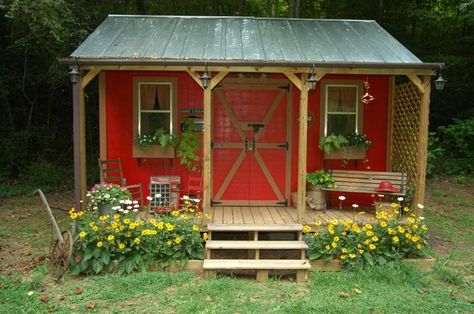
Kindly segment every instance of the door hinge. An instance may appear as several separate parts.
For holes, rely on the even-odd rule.
[[[277,205],[285,205],[285,207],[288,207],[288,201],[286,198],[284,201],[276,202]]]
[[[278,144],[277,147],[281,148],[285,148],[287,152],[289,148],[289,143],[287,142],[283,144]]]
[[[283,89],[289,91],[290,87],[290,85],[288,84],[286,85],[278,86],[279,89]]]
[[[218,205],[218,204],[222,204],[222,202],[211,200],[211,206]]]

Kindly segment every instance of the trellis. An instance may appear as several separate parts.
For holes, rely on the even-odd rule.
[[[405,83],[397,84],[394,91],[393,112],[393,119],[391,149],[392,170],[407,173],[407,185],[409,190],[415,192],[418,172],[419,172],[418,165],[420,138],[420,120],[422,100],[422,94],[415,84],[409,81]]]

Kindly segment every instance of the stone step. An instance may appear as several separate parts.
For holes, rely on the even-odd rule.
[[[282,249],[297,250],[306,249],[308,248],[307,244],[303,241],[236,241],[214,240],[210,240],[206,242],[206,249],[262,249],[272,249],[277,250]]]
[[[303,226],[300,224],[211,224],[213,223],[207,225],[207,231],[224,232],[250,232],[254,231],[261,232],[298,232],[303,230]]]

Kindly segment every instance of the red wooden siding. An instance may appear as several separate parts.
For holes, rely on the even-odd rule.
[[[133,86],[132,81],[134,76],[168,76],[178,78],[178,122],[189,114],[181,114],[180,110],[184,108],[203,108],[203,90],[191,79],[187,73],[175,72],[146,72],[108,71],[106,75],[107,85],[106,95],[107,133],[107,159],[121,158],[124,172],[128,184],[142,183],[147,196],[150,175],[179,175],[185,184],[187,180],[187,170],[180,165],[178,159],[166,159],[152,158],[139,160],[132,157],[132,145],[135,134],[133,127]],[[388,85],[389,81],[387,76],[368,76],[371,87],[370,92],[376,99],[364,107],[363,131],[373,143],[368,151],[367,162],[358,161],[356,166],[349,162],[348,169],[379,170],[386,170],[388,98]],[[319,140],[320,106],[320,89],[318,84],[317,90],[309,93],[309,110],[314,114],[315,120],[313,125],[308,128],[308,150],[307,163],[308,171],[313,171],[324,167],[322,151],[318,148]],[[293,134],[291,192],[296,191],[297,168],[298,126],[297,120],[299,109],[299,91],[292,87],[292,115]],[[366,75],[326,75],[323,80],[335,79],[368,80]],[[334,169],[343,167],[340,161],[327,161],[325,167]],[[351,199],[368,202],[367,197],[351,195]],[[280,74],[274,77],[283,78]]]

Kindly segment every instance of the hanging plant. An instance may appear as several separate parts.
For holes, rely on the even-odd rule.
[[[180,141],[177,147],[177,153],[181,164],[190,171],[196,171],[199,167],[199,157],[197,153],[200,147],[200,139],[198,133],[195,131],[197,126],[191,119],[183,119],[183,128]]]

